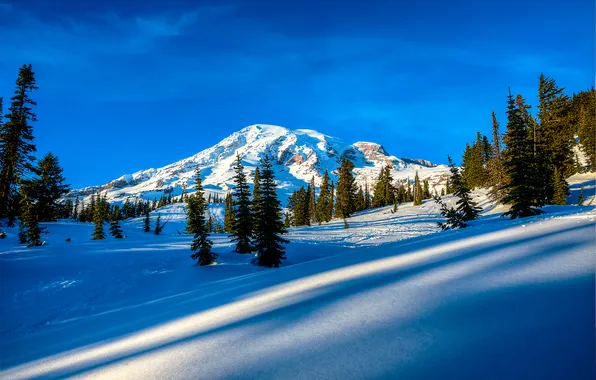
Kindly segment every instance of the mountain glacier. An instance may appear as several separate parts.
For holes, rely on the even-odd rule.
[[[68,196],[84,198],[98,192],[105,193],[109,201],[119,203],[128,198],[152,199],[166,192],[175,196],[181,194],[184,185],[192,193],[194,185],[194,170],[197,165],[201,168],[204,186],[207,192],[225,194],[233,187],[234,166],[237,153],[241,158],[250,182],[261,158],[267,155],[272,157],[281,200],[285,201],[293,191],[306,184],[314,175],[316,187],[320,184],[323,174],[327,170],[333,180],[337,180],[335,173],[343,156],[353,161],[357,184],[364,186],[367,182],[371,190],[382,167],[389,166],[395,182],[408,180],[412,181],[417,170],[421,179],[428,178],[432,193],[435,188],[439,193],[449,175],[449,168],[444,165],[436,165],[428,161],[399,158],[389,154],[380,144],[371,142],[359,142],[348,144],[341,140],[312,130],[302,129],[292,130],[279,126],[258,124],[246,127],[234,133],[215,145],[187,158],[158,169],[151,168],[126,175],[102,185],[73,190]]]

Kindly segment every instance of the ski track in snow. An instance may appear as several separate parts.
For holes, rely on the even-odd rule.
[[[510,221],[499,217],[504,207],[493,207],[481,191],[474,195],[487,212],[468,229],[437,233],[438,208],[431,200],[418,207],[403,203],[395,214],[390,207],[362,212],[348,219],[350,228],[345,230],[343,220],[289,230],[286,263],[279,269],[259,268],[250,263],[252,256],[235,254],[226,235],[213,235],[214,249],[220,256],[215,266],[196,267],[189,258],[190,237],[176,234],[184,229],[184,211],[174,204],[158,211],[169,221],[162,236],[141,233],[142,217],[122,224],[128,238],[123,240],[89,241],[92,225],[65,221],[48,224],[47,245],[29,250],[16,245],[16,230],[8,230],[8,238],[0,241],[1,308],[0,321],[0,379],[87,377],[112,379],[157,378],[479,378],[593,378],[595,210],[593,206],[547,206],[543,216]],[[590,176],[572,179],[572,198],[581,183],[586,199],[590,199]]]

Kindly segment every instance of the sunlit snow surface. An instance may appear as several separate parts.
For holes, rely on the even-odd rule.
[[[263,269],[250,264],[251,256],[232,253],[227,235],[213,235],[215,252],[221,253],[216,266],[196,267],[188,256],[191,237],[177,234],[184,229],[184,206],[175,204],[159,211],[168,224],[162,236],[142,233],[142,218],[123,224],[126,240],[89,241],[92,225],[64,221],[48,224],[47,245],[31,250],[16,244],[16,230],[8,230],[9,238],[0,241],[1,298],[0,329],[1,379],[86,377],[112,379],[228,379],[239,378],[316,379],[409,378],[420,379],[590,379],[594,378],[594,326],[595,210],[593,206],[548,206],[542,216],[512,221],[499,217],[502,207],[494,208],[481,191],[475,197],[488,211],[466,230],[437,232],[438,207],[430,200],[421,207],[404,204],[393,214],[390,207],[361,213],[347,220],[350,228],[345,230],[343,221],[290,229],[286,263],[279,269]],[[571,185],[582,183],[587,194],[592,177],[573,180]],[[211,211],[219,218],[222,214],[219,209]]]

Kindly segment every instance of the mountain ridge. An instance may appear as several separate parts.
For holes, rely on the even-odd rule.
[[[240,155],[250,180],[261,158],[266,154],[273,158],[276,177],[280,193],[289,193],[306,184],[314,175],[316,187],[320,185],[323,173],[327,170],[334,181],[337,179],[334,172],[344,156],[352,160],[355,166],[354,171],[357,183],[362,186],[367,183],[372,186],[382,166],[390,166],[393,179],[403,181],[408,178],[412,181],[417,170],[421,178],[428,178],[432,189],[440,191],[448,177],[448,167],[421,159],[399,158],[390,154],[380,143],[361,141],[350,144],[338,138],[310,129],[298,129],[292,130],[280,126],[265,124],[253,124],[231,134],[216,144],[188,157],[159,168],[151,168],[123,175],[102,185],[90,186],[71,191],[67,197],[72,198],[78,196],[84,198],[94,193],[107,192],[107,200],[118,202],[130,198],[152,199],[166,192],[170,193],[174,196],[181,194],[184,185],[192,193],[194,178],[194,170],[197,165],[201,168],[203,184],[208,191],[222,194],[228,192],[232,187],[233,168],[237,154]]]

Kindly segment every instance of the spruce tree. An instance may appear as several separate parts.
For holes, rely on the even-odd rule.
[[[280,236],[285,232],[281,214],[280,203],[277,197],[276,184],[271,161],[267,155],[261,162],[261,174],[262,202],[257,219],[258,223],[256,227],[255,240],[255,246],[258,266],[279,267],[282,261],[286,258],[284,254],[285,249],[284,245],[290,242]]]
[[[197,260],[200,266],[204,266],[212,264],[219,255],[211,251],[212,241],[208,239],[207,224],[206,226],[205,215],[207,211],[207,205],[204,198],[200,169],[197,166],[196,173],[195,185],[196,190],[195,195],[188,204],[189,211],[187,224],[193,226],[194,237],[191,245],[191,249],[194,253],[190,256],[192,260]]]
[[[417,170],[415,174],[414,185],[413,204],[414,206],[418,206],[422,204],[423,192],[422,186],[421,186]]]
[[[39,218],[36,198],[34,190],[29,181],[23,181],[23,182],[20,188],[20,204],[21,212],[19,228],[19,243],[27,243],[27,247],[33,247],[42,245],[41,234],[45,229],[39,226]]]
[[[149,210],[147,210],[145,211],[144,222],[144,232],[150,232],[150,215]]]
[[[559,172],[559,168],[555,168],[554,173],[554,187],[553,204],[558,205],[566,205],[566,199],[569,192],[566,181],[562,177]]]
[[[104,240],[106,236],[103,229],[104,215],[102,207],[100,205],[96,205],[93,216],[94,229],[93,231],[91,240]]]
[[[360,211],[365,210],[366,206],[366,204],[364,194],[362,187],[359,187],[359,189],[356,195],[355,204],[355,211]]]
[[[332,219],[333,211],[333,198],[332,187],[328,171],[325,171],[322,180],[319,197],[316,206],[317,217],[320,222],[328,222]]]
[[[110,225],[109,231],[111,235],[112,236],[117,239],[119,239],[123,238],[123,232],[120,225],[119,224],[119,215],[120,215],[118,206],[114,210],[114,211]]]
[[[234,230],[234,215],[233,202],[232,198],[231,193],[227,193],[225,198],[224,221],[224,231],[228,233],[232,233]]]
[[[534,165],[533,142],[529,137],[528,129],[524,122],[521,111],[516,105],[513,97],[510,92],[508,99],[508,116],[507,131],[505,137],[505,141],[507,148],[503,153],[503,160],[504,167],[508,175],[509,180],[505,187],[507,195],[502,201],[511,204],[511,209],[503,216],[510,216],[512,219],[540,214],[542,211],[538,208],[540,204],[537,188],[533,178],[527,175],[528,168]]]
[[[506,195],[504,188],[507,181],[505,170],[503,164],[501,149],[502,141],[498,123],[495,112],[492,110],[492,155],[487,165],[488,175],[488,184],[491,188],[489,191],[489,198],[494,201],[500,203]]]
[[[371,200],[370,193],[367,180],[365,180],[364,199],[365,197],[365,209],[370,209],[371,207]]]
[[[292,214],[293,226],[301,226],[310,225],[309,200],[309,193],[303,186],[294,192],[290,198],[288,203],[288,207]]]
[[[458,169],[454,164],[450,157],[448,155],[448,161],[452,175],[451,182],[455,190],[454,196],[458,198],[456,205],[456,211],[464,223],[477,218],[482,210],[474,201],[472,201],[470,189],[466,185]]]
[[[319,221],[316,209],[316,193],[315,180],[313,175],[312,177],[308,187],[308,200],[309,204],[308,206],[309,214],[309,218],[311,223],[318,223]]]
[[[259,208],[261,205],[261,193],[260,176],[259,167],[255,168],[255,172],[253,180],[253,193],[251,205],[251,211],[253,219],[253,225],[254,227],[257,223],[256,217],[257,218],[259,214]]]
[[[154,230],[154,234],[156,235],[160,235],[164,228],[166,224],[167,223],[161,223],[161,217],[159,213],[156,219],[156,225]]]
[[[55,221],[60,215],[60,210],[61,206],[58,202],[62,196],[69,192],[69,185],[65,184],[65,179],[62,173],[63,171],[59,164],[57,157],[51,153],[47,153],[39,162],[34,170],[37,176],[31,183],[37,195],[38,203],[38,209],[40,221]]]
[[[344,157],[339,168],[338,167],[339,176],[337,186],[336,215],[341,218],[348,218],[355,210],[356,187],[355,180],[352,170],[354,169],[354,164],[346,157]]]
[[[572,101],[572,122],[575,126],[575,129],[579,139],[580,147],[586,157],[589,171],[596,171],[596,90],[593,86],[591,89],[574,94]]]
[[[239,155],[237,155],[235,169],[233,196],[234,202],[234,231],[232,234],[232,241],[236,243],[235,251],[238,253],[251,253],[254,248],[251,240],[253,233],[253,216],[251,210],[250,191],[242,163]]]
[[[31,65],[23,65],[19,70],[15,91],[11,101],[6,121],[0,125],[0,161],[1,165],[0,174],[0,218],[8,218],[8,226],[14,226],[18,212],[18,184],[21,178],[29,171],[33,169],[32,164],[34,160],[33,154],[36,150],[33,140],[33,128],[30,123],[38,121],[32,107],[37,105],[30,97],[31,92],[38,89],[36,85],[34,73]]]
[[[584,199],[584,188],[583,185],[580,189],[578,199],[578,203],[576,203],[580,206],[583,205]]]

